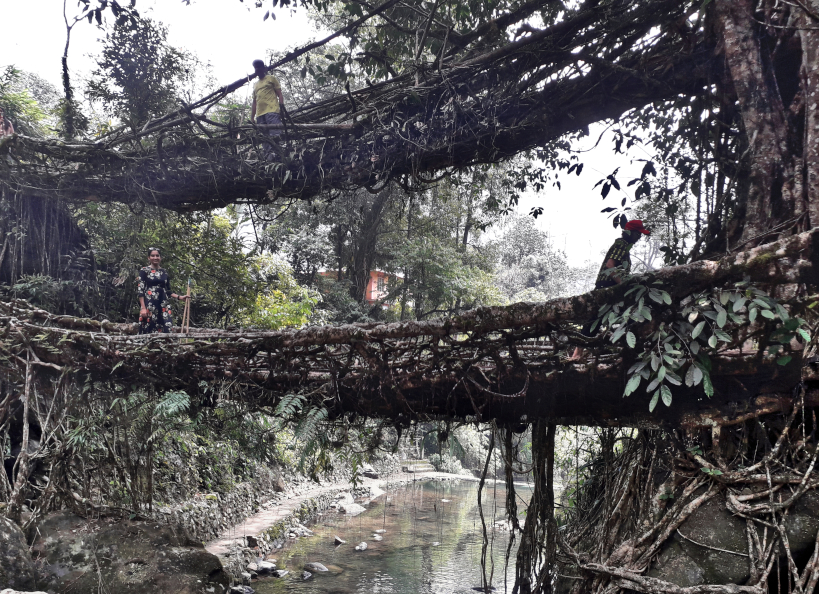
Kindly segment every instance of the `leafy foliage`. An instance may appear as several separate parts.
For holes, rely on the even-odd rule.
[[[711,356],[723,348],[737,345],[750,340],[758,343],[767,340],[769,356],[773,357],[782,353],[794,339],[805,344],[810,340],[806,321],[799,317],[791,316],[782,304],[757,287],[746,281],[735,283],[731,288],[718,288],[688,296],[677,307],[673,304],[671,294],[663,288],[663,283],[648,276],[630,279],[623,300],[602,306],[594,326],[606,327],[611,330],[610,342],[617,343],[622,340],[637,353],[637,361],[629,368],[624,397],[634,394],[646,380],[645,394],[650,395],[649,410],[653,411],[659,401],[670,407],[673,398],[671,386],[702,386],[706,396],[713,396],[714,388],[711,378],[712,365]],[[791,359],[791,355],[782,355],[776,361],[785,366]],[[641,331],[646,322],[653,322],[649,332]]]
[[[167,45],[167,28],[145,17],[118,20],[113,28],[106,36],[98,65],[88,84],[87,95],[90,99],[101,101],[106,113],[123,121],[136,131],[152,117],[161,114],[175,106],[182,87],[191,81],[193,76],[191,69],[195,62],[192,56]]]

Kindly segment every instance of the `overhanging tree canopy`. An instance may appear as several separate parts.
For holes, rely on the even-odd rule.
[[[281,196],[311,198],[325,190],[355,187],[378,187],[395,178],[422,181],[446,169],[497,161],[545,144],[562,135],[651,102],[699,93],[721,70],[713,55],[713,40],[702,37],[700,24],[676,26],[697,15],[698,4],[652,0],[639,3],[589,1],[540,30],[527,26],[514,41],[503,36],[544,7],[542,2],[530,2],[468,32],[449,31],[438,60],[423,62],[385,82],[363,87],[289,114],[281,165],[260,162],[247,153],[250,146],[261,141],[257,130],[249,126],[215,122],[207,113],[227,94],[249,81],[244,78],[170,115],[150,121],[138,132],[122,129],[93,142],[45,140],[23,137],[3,140],[3,151],[12,158],[3,165],[5,182],[24,191],[76,200],[144,202],[179,210],[202,209],[237,202],[265,203]]]

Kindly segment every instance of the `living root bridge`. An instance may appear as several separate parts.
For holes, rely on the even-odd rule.
[[[520,303],[505,307],[480,308],[448,319],[419,322],[312,327],[300,330],[269,332],[196,329],[186,339],[176,335],[135,336],[136,326],[59,316],[16,302],[0,304],[1,349],[8,370],[22,382],[28,360],[44,390],[53,376],[75,371],[74,381],[114,382],[124,385],[150,383],[159,390],[185,390],[195,394],[205,385],[218,385],[223,398],[243,399],[259,406],[274,406],[287,394],[298,392],[336,415],[351,413],[405,421],[440,416],[511,422],[544,418],[566,424],[645,426],[675,425],[704,426],[725,424],[788,407],[790,391],[804,380],[809,383],[808,402],[819,404],[819,391],[813,390],[814,374],[795,362],[782,368],[754,347],[724,347],[713,360],[714,397],[706,400],[698,390],[681,387],[673,407],[647,412],[646,396],[637,394],[623,400],[624,370],[629,364],[629,353],[612,349],[591,364],[573,365],[559,359],[558,353],[586,340],[576,332],[579,324],[596,315],[600,306],[620,297],[622,287],[541,303]],[[697,290],[750,278],[790,297],[796,308],[803,288],[817,286],[818,229],[716,260],[660,270],[655,276],[669,291],[675,305]]]
[[[477,36],[450,36],[460,49],[433,67],[422,65],[385,82],[368,86],[289,112],[279,162],[271,163],[259,158],[263,129],[220,121],[208,111],[249,79],[240,80],[169,116],[151,120],[139,132],[121,129],[94,142],[46,140],[18,136],[0,139],[0,178],[13,190],[74,201],[106,201],[153,204],[180,211],[214,208],[237,202],[268,203],[279,197],[310,199],[329,189],[380,188],[395,177],[419,184],[449,169],[504,160],[599,121],[654,102],[702,92],[722,63],[714,58],[711,41],[682,39],[673,24],[698,11],[699,3],[658,0],[637,4],[626,2],[605,3],[589,0],[563,22],[499,45],[485,41],[498,33],[497,26],[486,26]],[[531,1],[526,7],[494,22],[504,28],[524,20],[541,6]],[[619,49],[607,51],[614,39]]]

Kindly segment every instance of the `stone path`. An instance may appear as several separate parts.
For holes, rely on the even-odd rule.
[[[348,483],[335,483],[326,485],[318,485],[303,491],[293,491],[285,494],[286,499],[268,502],[262,510],[227,530],[221,537],[205,543],[206,550],[211,553],[220,557],[226,553],[234,542],[246,536],[256,536],[268,528],[285,519],[301,506],[304,502],[329,492],[350,490],[353,486]],[[458,479],[477,480],[471,475],[455,475],[441,472],[432,471],[415,473],[398,473],[382,479],[363,478],[359,486],[369,488],[373,498],[383,493],[383,488],[389,485],[419,480],[440,479]]]

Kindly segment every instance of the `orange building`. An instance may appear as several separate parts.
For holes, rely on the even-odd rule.
[[[392,274],[378,270],[371,270],[364,296],[367,303],[371,305],[383,298],[388,294],[390,281],[396,279],[401,279],[401,276]],[[322,276],[332,277],[337,275],[336,271],[329,270],[318,272]],[[383,307],[386,308],[390,305],[384,302]]]

